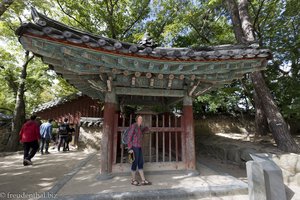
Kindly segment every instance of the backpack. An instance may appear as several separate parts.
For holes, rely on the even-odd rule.
[[[59,134],[62,135],[68,135],[68,129],[67,124],[63,124],[59,126]]]
[[[127,128],[122,132],[121,137],[121,143],[124,145],[128,145],[128,144],[129,140],[128,142],[129,137],[128,139],[128,134],[130,130],[131,126]],[[135,130],[134,133],[135,135]],[[136,130],[136,127],[135,128]]]

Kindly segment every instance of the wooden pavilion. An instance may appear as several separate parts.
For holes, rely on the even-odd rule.
[[[45,16],[32,9],[33,22],[23,24],[16,32],[23,47],[38,56],[54,70],[83,93],[93,98],[104,102],[104,116],[103,133],[101,142],[100,173],[101,177],[108,177],[112,173],[129,170],[128,164],[124,163],[124,149],[120,147],[120,133],[133,122],[132,114],[127,118],[118,114],[120,105],[141,105],[148,107],[159,105],[164,106],[169,106],[181,101],[183,105],[181,117],[177,117],[173,114],[159,114],[147,111],[141,112],[152,133],[144,138],[145,167],[149,166],[151,170],[180,169],[191,171],[195,171],[195,151],[192,102],[195,97],[216,89],[236,79],[242,78],[244,74],[266,69],[267,60],[271,58],[271,52],[267,49],[260,49],[254,44],[248,46],[226,45],[202,48],[195,50],[188,48],[174,48],[154,47],[151,40],[146,38],[138,44],[132,44],[96,35],[72,28]]]

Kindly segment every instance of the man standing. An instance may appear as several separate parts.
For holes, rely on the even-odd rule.
[[[48,122],[44,123],[40,126],[41,142],[40,149],[42,156],[44,153],[43,154],[44,147],[45,145],[45,154],[49,154],[48,150],[50,141],[52,137],[52,123],[53,119],[49,119]]]
[[[69,129],[68,119],[66,117],[64,120],[64,123],[59,126],[59,131],[58,129],[59,137],[58,151],[60,151],[60,148],[62,144],[63,146],[63,151],[66,151],[66,143],[68,135]]]
[[[69,143],[72,142],[72,137],[75,133],[75,129],[73,124],[71,124],[70,123],[69,128],[68,132],[69,130],[66,143],[66,150],[69,151],[70,151],[69,148]]]
[[[31,116],[29,121],[28,121],[23,125],[19,134],[20,136],[20,142],[23,143],[24,151],[24,155],[23,164],[24,166],[28,165],[32,165],[32,161],[31,160],[35,155],[39,147],[39,143],[38,141],[40,138],[40,134],[39,127],[36,121],[36,116],[34,115],[32,116]]]

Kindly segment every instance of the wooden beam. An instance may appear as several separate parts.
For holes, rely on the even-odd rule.
[[[133,65],[131,64],[130,63],[127,59],[122,58],[118,58],[117,61],[120,67],[121,65],[121,68],[126,69],[128,69],[128,65],[129,66]]]
[[[152,75],[149,71],[147,74],[146,72],[146,76],[148,79],[152,77]]]
[[[154,85],[154,83],[155,79],[153,78],[151,78],[150,81],[150,87],[153,87]]]
[[[158,74],[158,79],[162,80],[164,76],[162,75],[164,74]]]
[[[129,75],[129,71],[125,70],[123,73],[124,76],[128,76]]]
[[[169,90],[172,86],[172,79],[169,79],[168,81],[168,85],[167,86]]]
[[[153,70],[155,65],[151,62],[149,65],[149,70]]]
[[[199,91],[194,95],[197,96],[198,96],[206,92],[211,89],[212,89],[213,86],[211,86],[206,88],[203,90]]]
[[[190,79],[193,81],[194,81],[196,77],[193,73],[193,76],[192,74]]]
[[[107,87],[109,92],[113,91],[112,90],[112,77],[108,77],[110,78],[107,80]]]
[[[98,88],[98,90],[102,91],[106,91],[106,84],[101,81],[88,80],[88,81],[93,87]]]
[[[56,59],[47,57],[43,57],[42,60],[44,63],[56,66],[58,65],[59,66],[63,66],[63,63],[60,59]]]
[[[132,78],[131,85],[134,86],[135,86],[136,81],[136,77],[134,75]]]
[[[190,90],[188,94],[190,95],[188,96],[192,96],[193,93],[196,89],[200,83],[200,80],[199,80],[196,85],[193,86],[191,90]]]
[[[114,68],[111,70],[113,74],[120,74],[121,72],[121,70]]]
[[[139,66],[139,62],[135,60],[134,59],[133,65],[134,63],[135,68],[138,68]]]
[[[81,55],[82,57],[87,59],[96,61],[102,63],[101,56],[100,58],[97,54],[91,53],[84,51]]]
[[[169,69],[169,65],[168,64],[164,64],[162,70],[163,71],[167,71]]]
[[[109,65],[114,66],[118,65],[117,64],[116,60],[108,56],[102,55],[101,58],[101,60],[108,64]]]
[[[153,96],[142,96],[144,98],[141,98],[141,96],[134,96],[130,95],[131,96],[126,95],[128,96],[123,96],[122,101],[123,104],[128,105],[142,105],[151,106],[155,106],[159,105],[164,106],[163,102],[158,100],[155,100],[151,97]]]
[[[172,83],[175,76],[172,74],[169,75],[168,88],[170,89],[172,87]]]
[[[179,97],[181,98],[171,98],[167,100],[166,105],[168,107],[172,106],[172,105],[176,104],[184,99],[182,98],[184,97]]]
[[[141,76],[141,72],[135,72],[135,77],[140,77]]]
[[[162,89],[144,88],[132,88],[120,87],[116,87],[116,93],[119,95],[128,95],[147,96],[155,96],[174,97],[182,97],[185,95],[185,91],[183,90],[168,90]]]

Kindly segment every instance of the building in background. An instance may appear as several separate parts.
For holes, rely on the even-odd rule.
[[[74,145],[77,146],[80,132],[80,125],[88,126],[86,124],[93,119],[98,119],[102,118],[103,114],[103,104],[99,100],[95,100],[88,96],[84,95],[81,92],[76,94],[60,98],[50,102],[48,102],[39,106],[34,110],[34,114],[36,114],[39,118],[43,120],[54,119],[58,123],[62,123],[65,118],[67,118],[70,124],[74,124],[75,130],[76,130],[73,142]]]

